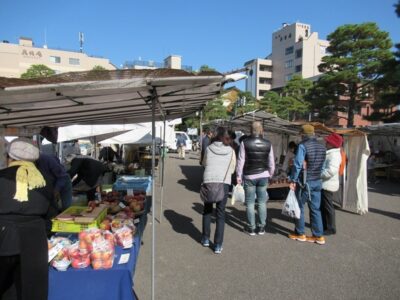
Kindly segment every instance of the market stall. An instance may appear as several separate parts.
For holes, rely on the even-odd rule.
[[[207,101],[219,96],[223,84],[236,79],[235,74],[224,76],[218,73],[211,73],[195,75],[179,70],[160,70],[124,70],[93,72],[80,72],[61,74],[52,77],[32,80],[24,80],[5,78],[0,78],[0,136],[10,135],[27,136],[39,133],[42,126],[64,126],[76,124],[127,124],[152,121],[152,177],[155,173],[155,161],[156,135],[155,120],[164,121],[185,116],[201,110]],[[152,251],[151,278],[152,298],[154,300],[155,280],[154,282],[155,264],[154,258],[155,250],[156,224],[155,219],[156,200],[154,179],[151,183],[152,223]],[[112,272],[108,269],[92,271],[101,273]],[[96,299],[92,292],[87,299]],[[131,289],[133,285],[126,281],[130,285],[123,288]],[[78,274],[83,272],[76,271],[69,274]],[[87,276],[86,280],[97,280]],[[56,289],[62,288],[56,285]],[[51,276],[50,280],[56,278]],[[87,282],[84,288],[88,287]]]
[[[270,140],[273,146],[276,165],[276,174],[269,180],[268,188],[271,199],[281,199],[286,196],[288,190],[289,184],[284,173],[279,171],[281,167],[288,150],[287,146],[290,141],[300,142],[298,126],[286,120],[281,119],[275,115],[262,110],[258,110],[235,117],[228,121],[222,121],[214,122],[213,126],[222,125],[226,126],[234,131],[239,131],[245,134],[250,134],[251,122],[258,121],[263,124],[264,132],[264,136]]]
[[[368,204],[367,165],[367,161],[370,151],[366,134],[360,130],[356,129],[329,128],[319,123],[310,123],[315,127],[316,135],[321,138],[335,132],[343,136],[344,140],[343,147],[347,155],[348,161],[346,168],[342,190],[342,196],[337,204],[342,208],[349,209],[361,214],[368,212]],[[251,123],[254,121],[260,121],[263,125],[265,136],[270,139],[274,147],[274,151],[277,168],[279,171],[279,165],[281,161],[280,157],[286,154],[289,141],[294,141],[298,144],[301,140],[300,131],[300,126],[304,123],[295,123],[280,119],[279,117],[264,111],[259,110],[236,117],[231,120],[217,123],[227,126],[233,130],[238,130],[248,134],[250,133]],[[288,183],[286,179],[286,174],[279,174],[274,175],[268,188],[270,193],[275,193],[274,189],[287,191],[288,187]],[[285,193],[278,193],[282,195]]]
[[[400,123],[389,123],[385,124],[373,125],[360,128],[360,130],[368,134],[368,142],[374,157],[373,171],[377,177],[385,177],[386,179],[400,181]]]

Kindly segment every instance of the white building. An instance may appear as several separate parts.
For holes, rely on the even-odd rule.
[[[101,66],[108,70],[113,70],[117,68],[107,59],[98,57],[87,56],[89,55],[79,52],[61,50],[36,47],[31,39],[21,37],[18,44],[13,44],[6,41],[0,42],[0,76],[18,78],[31,66],[37,64],[42,64],[52,69],[57,73],[80,71],[86,71],[90,70],[95,66]]]
[[[294,74],[298,74],[305,78],[313,79],[317,78],[319,74],[318,66],[321,62],[322,57],[326,55],[326,49],[329,45],[328,41],[319,39],[317,32],[311,32],[311,26],[307,24],[299,23],[288,24],[284,23],[281,28],[272,34],[272,53],[265,59],[255,59],[244,64],[250,68],[249,77],[246,81],[246,90],[251,91],[253,95],[259,99],[261,98],[264,90],[279,88],[285,86],[287,82],[291,79]],[[271,82],[264,79],[267,74],[261,73],[259,67],[255,73],[256,61],[257,65],[268,64],[272,66],[272,74],[268,74],[272,79],[271,84],[260,87],[260,82]]]
[[[254,97],[258,99],[262,98],[265,92],[271,89],[272,85],[272,61],[269,59],[265,59],[257,58],[259,59],[254,59],[245,63],[245,67],[250,71],[247,72],[248,76],[246,80],[246,85],[245,87],[246,91],[251,91]]]
[[[157,62],[150,60],[139,60],[129,61],[125,62],[123,69],[156,69],[160,68],[177,69],[181,69],[190,72],[192,72],[192,66],[182,65],[182,57],[178,55],[171,55],[166,58],[165,58],[163,63]]]

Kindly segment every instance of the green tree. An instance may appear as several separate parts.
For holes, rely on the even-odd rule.
[[[306,96],[307,92],[311,89],[313,85],[312,81],[303,78],[299,75],[294,75],[284,88],[283,91],[283,101],[288,108],[289,114],[289,119],[295,121],[299,115],[303,114],[309,111],[311,104],[306,100]]]
[[[103,67],[99,65],[95,65],[92,69],[92,71],[105,71],[107,70]]]
[[[239,115],[256,110],[258,109],[259,105],[257,100],[251,93],[251,92],[242,91],[238,93],[238,97],[234,105],[233,114],[235,115]]]
[[[287,101],[286,103],[286,99],[281,97],[277,92],[273,91],[269,91],[265,93],[263,97],[260,101],[260,108],[270,113],[276,114],[279,117],[283,119],[289,119],[289,107]]]
[[[21,78],[24,79],[40,78],[47,77],[54,75],[55,75],[55,71],[51,69],[45,65],[41,64],[35,64],[30,67],[30,69],[29,67],[25,73],[21,74]]]
[[[200,118],[198,117],[189,117],[185,119],[184,118],[183,123],[184,123],[186,128],[200,128]]]
[[[363,23],[361,24],[352,24],[340,26],[332,33],[328,35],[328,40],[330,44],[327,50],[330,54],[322,58],[322,62],[319,66],[319,70],[325,74],[320,78],[315,89],[312,91],[312,96],[317,103],[316,107],[329,103],[334,107],[345,106],[347,113],[348,127],[352,127],[354,123],[354,112],[361,101],[368,97],[372,92],[371,88],[377,79],[382,76],[381,72],[383,63],[391,59],[393,55],[390,51],[392,44],[387,32],[381,31],[375,23]],[[344,96],[349,101],[342,101]]]
[[[260,103],[262,108],[269,112],[277,114],[279,117],[290,120],[295,121],[299,115],[303,115],[309,111],[311,105],[306,99],[307,92],[312,88],[313,84],[310,80],[304,79],[299,75],[294,75],[292,78],[282,90],[282,96],[278,95],[277,93],[272,91],[265,93],[263,98]]]
[[[205,65],[201,65],[199,69],[199,73],[204,72],[216,72],[216,69],[213,68],[208,66],[209,65],[203,64]]]
[[[205,121],[209,121],[219,119],[227,119],[228,115],[226,107],[223,104],[223,100],[218,98],[216,99],[208,102],[204,109],[204,117]]]
[[[370,116],[366,116],[366,119],[373,121],[379,120],[386,123],[399,122],[400,120],[400,110],[395,108],[400,104],[400,43],[395,45],[397,50],[394,53],[394,57],[383,64],[382,72],[385,73],[383,77],[379,79],[376,85],[377,95],[377,99],[372,105],[374,112]],[[395,5],[397,16],[400,17],[400,1]]]

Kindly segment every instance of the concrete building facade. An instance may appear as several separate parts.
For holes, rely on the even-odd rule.
[[[326,48],[330,45],[328,41],[319,39],[317,32],[311,32],[311,25],[299,23],[289,24],[285,24],[278,30],[272,34],[272,49],[271,58],[274,70],[272,84],[272,89],[282,87],[296,74],[300,75],[304,78],[316,78],[320,73],[317,66],[321,63],[322,57],[326,55]]]
[[[113,70],[117,68],[114,65],[110,63],[109,59],[89,56],[87,54],[79,52],[61,50],[36,47],[31,39],[21,37],[18,44],[13,44],[6,41],[0,42],[0,76],[5,77],[19,78],[30,66],[37,64],[42,64],[54,70],[57,74],[59,73],[79,71],[87,71],[96,66],[101,66],[108,70]]]
[[[245,65],[249,70],[246,82],[246,91],[250,91],[259,100],[267,90],[284,87],[294,74],[298,74],[305,78],[316,79],[320,73],[317,66],[321,63],[322,57],[326,55],[326,49],[329,44],[328,41],[319,39],[317,32],[311,32],[311,26],[307,24],[299,23],[288,24],[284,23],[281,28],[272,34],[272,52],[264,59],[259,58],[246,62]],[[264,65],[269,67],[261,67],[264,71],[259,68]]]
[[[160,68],[177,69],[181,69],[190,72],[192,72],[192,66],[182,65],[182,57],[178,55],[169,55],[169,56],[165,58],[163,63],[157,62],[150,60],[139,60],[129,61],[125,62],[123,68],[126,69],[156,69]]]
[[[259,59],[254,59],[245,63],[245,67],[249,70],[247,73],[248,77],[246,80],[246,88],[245,86],[246,91],[251,91],[253,95],[258,99],[260,99],[263,97],[264,93],[271,89],[272,85],[272,61],[269,59],[265,59],[257,58]]]

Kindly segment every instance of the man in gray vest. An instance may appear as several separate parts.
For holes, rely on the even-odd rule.
[[[263,129],[260,122],[253,122],[251,129],[251,136],[243,140],[240,145],[237,167],[237,183],[241,185],[243,176],[244,185],[247,216],[249,225],[248,232],[251,236],[255,235],[256,228],[255,213],[255,199],[257,195],[259,223],[258,224],[258,234],[262,236],[265,232],[266,220],[267,216],[266,203],[268,199],[267,190],[268,178],[273,176],[275,168],[275,163],[272,145],[268,140],[263,138]]]
[[[293,191],[297,189],[296,194],[301,212],[300,219],[295,219],[295,233],[289,235],[289,238],[302,242],[307,241],[323,245],[325,242],[323,235],[323,226],[320,208],[321,202],[321,193],[322,185],[321,176],[323,164],[326,156],[326,148],[323,144],[318,142],[315,136],[313,126],[307,124],[302,126],[302,141],[298,146],[291,173],[289,177],[290,182],[290,187]],[[308,202],[310,213],[310,218],[312,237],[306,237],[305,234],[304,204]]]

